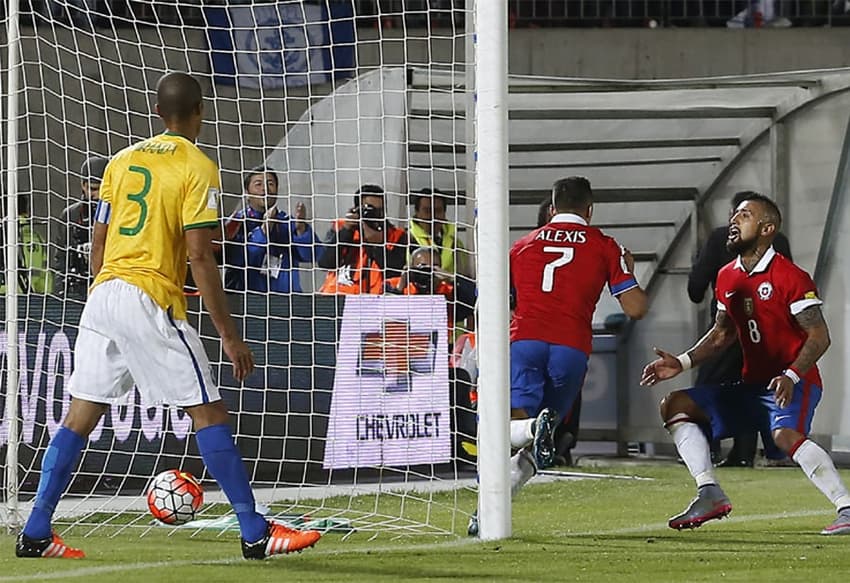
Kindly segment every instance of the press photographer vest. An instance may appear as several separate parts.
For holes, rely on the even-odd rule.
[[[377,263],[370,259],[362,245],[358,251],[357,261],[352,264],[342,265],[329,272],[319,292],[327,294],[384,294],[384,270]],[[386,232],[385,248],[389,251],[404,237],[405,231],[395,226],[389,226]],[[355,230],[352,245],[359,245],[361,241],[359,232]],[[338,220],[334,225],[338,231],[344,224],[345,220]],[[367,273],[364,278],[364,269]],[[332,252],[329,248],[326,252]]]
[[[417,246],[424,247],[432,247],[440,250],[440,260],[442,269],[450,273],[455,273],[456,230],[454,225],[446,224],[441,226],[442,236],[441,244],[437,245],[426,230],[413,220],[409,221],[409,232],[411,237]]]

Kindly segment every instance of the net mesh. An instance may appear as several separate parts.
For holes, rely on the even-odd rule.
[[[74,364],[74,344],[86,295],[97,160],[164,130],[154,110],[156,81],[167,71],[187,71],[201,82],[205,96],[205,125],[196,144],[220,166],[222,232],[217,250],[231,308],[254,353],[258,368],[242,387],[235,382],[211,322],[188,280],[189,322],[199,330],[233,419],[234,433],[259,500],[274,514],[357,531],[453,533],[474,507],[474,361],[468,321],[474,299],[473,204],[466,204],[471,132],[466,126],[468,17],[463,1],[200,2],[188,0],[119,3],[53,0],[22,6],[20,77],[17,156],[19,187],[19,443],[8,443],[9,419],[2,421],[2,444],[19,449],[17,476],[23,515],[36,489],[42,456],[71,402],[66,385]],[[187,415],[178,409],[148,404],[134,388],[125,404],[111,406],[91,437],[57,516],[62,523],[92,531],[152,528],[142,495],[152,475],[172,467],[190,471],[203,481],[209,502],[199,517],[214,528],[233,528],[224,499],[201,462]],[[346,216],[366,238],[370,228],[382,258],[378,285],[359,282],[361,294],[327,294],[329,273],[339,289],[358,274],[341,231]],[[365,184],[382,188],[385,220],[364,206],[375,198],[353,196]],[[407,253],[390,253],[396,227],[410,240]],[[259,189],[251,196],[250,172],[260,172]],[[410,271],[418,256],[435,267]],[[4,373],[9,366],[5,331],[2,338]],[[438,253],[409,253],[420,246],[435,246]],[[7,525],[18,520],[6,512]]]

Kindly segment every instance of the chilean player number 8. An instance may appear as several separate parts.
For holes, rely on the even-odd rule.
[[[552,292],[554,285],[554,274],[556,269],[569,263],[574,259],[575,248],[569,247],[563,247],[547,246],[542,249],[546,253],[554,253],[561,256],[546,264],[544,268],[541,289],[545,292]]]
[[[749,319],[747,322],[750,338],[753,344],[761,342],[761,334],[758,328],[757,322],[753,319]]]

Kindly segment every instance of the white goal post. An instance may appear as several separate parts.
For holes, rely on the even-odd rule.
[[[277,517],[345,533],[445,534],[463,536],[477,502],[483,540],[510,537],[508,421],[507,183],[507,6],[478,0],[284,0],[273,2],[174,0],[116,3],[85,0],[8,1],[1,84],[6,126],[3,210],[3,309],[0,443],[4,476],[2,522],[11,531],[20,527],[36,490],[41,459],[71,400],[64,387],[73,368],[74,341],[86,294],[91,225],[90,188],[98,183],[93,160],[163,131],[154,109],[156,80],[164,73],[182,69],[199,80],[205,93],[205,124],[197,145],[218,164],[222,180],[220,266],[235,316],[256,356],[257,370],[242,387],[234,381],[209,318],[187,281],[190,322],[199,329],[233,419],[234,433],[259,499]],[[224,501],[201,462],[185,413],[142,401],[135,388],[124,405],[112,406],[92,434],[57,515],[60,529],[75,528],[84,534],[153,528],[141,494],[153,474],[176,466],[200,477],[210,502]],[[353,207],[371,220],[365,201],[376,186],[383,190],[382,294],[336,295],[327,287],[330,273],[338,289],[359,268],[344,252],[339,233]],[[421,285],[408,266],[412,250],[431,245],[440,275]],[[233,528],[222,505],[208,505],[193,528]],[[394,227],[408,232],[409,252],[392,255]],[[251,178],[259,175],[261,191],[276,188],[276,197],[251,191]],[[272,207],[280,214],[264,227],[259,219]],[[480,366],[469,353],[476,337]]]

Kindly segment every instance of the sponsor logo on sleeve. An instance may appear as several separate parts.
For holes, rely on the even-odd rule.
[[[208,191],[207,208],[213,210],[218,210],[218,201],[220,192],[217,188],[211,187]]]

